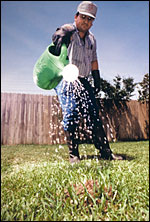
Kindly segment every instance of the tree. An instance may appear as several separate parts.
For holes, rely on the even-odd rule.
[[[114,99],[117,100],[122,100],[123,96],[122,97],[121,83],[121,77],[119,75],[115,76],[115,78],[113,79],[114,85],[114,90],[115,88],[114,93]]]
[[[101,78],[101,91],[104,92],[104,97],[105,99],[120,100],[131,100],[129,99],[133,96],[132,92],[133,93],[135,89],[136,83],[134,83],[134,79],[129,77],[130,78],[123,79],[118,75],[113,79],[114,85],[111,84],[105,80]]]
[[[108,99],[114,99],[114,97],[115,87],[110,84],[110,83],[105,80],[101,78],[101,91],[104,92],[105,98]]]
[[[147,102],[149,101],[149,73],[146,73],[143,78],[142,82],[140,82],[138,83],[140,87],[139,91],[138,89],[139,96],[138,101]]]
[[[126,100],[130,100],[130,96],[131,98],[133,96],[132,92],[133,93],[135,89],[135,87],[137,84],[138,83],[134,83],[134,79],[129,77],[130,78],[123,79],[123,90],[122,90],[124,94],[124,99]]]

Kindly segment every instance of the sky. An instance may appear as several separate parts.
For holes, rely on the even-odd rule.
[[[54,90],[43,90],[36,86],[33,81],[33,69],[37,60],[52,41],[52,36],[56,29],[62,25],[68,23],[73,23],[77,7],[81,1],[1,1],[1,91],[3,92],[22,93],[33,94],[56,95]],[[149,1],[93,1],[98,7],[97,16],[90,31],[93,33],[97,41],[97,51],[99,67],[102,78],[112,83],[115,76],[119,75],[123,78],[133,77],[135,82],[140,82],[143,80],[144,74],[149,73]],[[137,92],[132,99],[136,99],[138,95]]]

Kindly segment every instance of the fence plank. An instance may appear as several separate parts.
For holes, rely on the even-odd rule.
[[[38,112],[39,118],[38,116],[39,120],[39,144],[43,144],[43,136],[44,138],[43,129],[43,96],[41,95],[39,95],[38,99],[39,101]]]
[[[53,119],[52,116],[53,118],[53,112],[52,99],[54,98],[50,97],[49,100],[49,111],[50,109],[49,116],[49,128],[50,126],[49,135],[49,143],[52,144],[53,144],[53,121],[52,123]]]
[[[10,93],[8,93],[5,98],[6,100],[5,113],[4,128],[4,135],[3,133],[4,138],[3,140],[4,144],[9,144],[9,130],[11,126],[9,126],[10,114],[10,103],[11,105],[10,97]],[[2,129],[3,131],[3,128]]]
[[[35,116],[34,121],[34,130],[35,128],[34,133],[34,138],[35,144],[39,144],[39,118],[38,116],[39,112],[38,114],[39,107],[39,103],[38,99],[39,95],[35,95],[34,98],[34,118]]]
[[[10,112],[9,116],[10,115],[9,119],[9,123],[7,124],[9,124],[8,131],[8,142],[6,143],[10,144],[14,144],[14,140],[15,126],[15,115],[14,111],[15,109],[15,105],[14,101],[12,104],[11,102],[13,98],[14,100],[14,97],[11,93],[9,96],[10,102],[10,106],[9,110],[10,108]]]
[[[5,122],[6,108],[6,96],[8,95],[2,94],[1,97],[1,144],[4,144],[5,130]]]

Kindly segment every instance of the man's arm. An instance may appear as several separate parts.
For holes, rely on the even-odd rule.
[[[94,70],[98,70],[98,61],[96,60],[97,61],[93,61],[92,64],[92,72]]]
[[[65,43],[68,48],[69,42],[70,44],[70,39],[72,35],[75,31],[76,30],[75,26],[74,26],[71,24],[66,24],[57,29],[55,33],[53,34],[52,39],[53,42],[55,46],[55,55],[59,55],[60,53],[62,44]]]

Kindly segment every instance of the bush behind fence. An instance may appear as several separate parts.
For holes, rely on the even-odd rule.
[[[62,119],[62,115],[60,106],[58,101],[57,96],[34,95],[28,94],[6,93],[1,93],[1,143],[5,145],[28,144],[62,144],[66,143],[63,128],[61,123]],[[123,103],[118,102],[106,101],[106,102],[98,100],[99,105],[101,105],[100,112],[100,116],[104,124],[105,131],[109,140],[109,141],[116,140],[145,140],[149,138],[149,104],[145,103],[141,103],[137,101],[131,101]],[[82,137],[82,131],[81,134]]]

